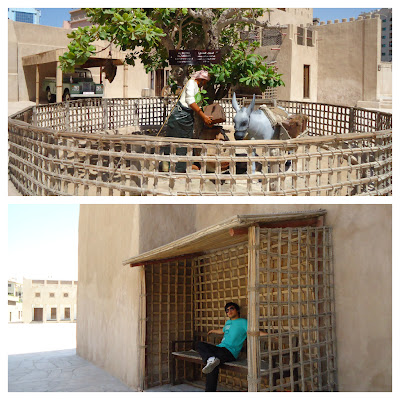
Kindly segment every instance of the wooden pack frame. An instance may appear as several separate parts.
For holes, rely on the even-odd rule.
[[[170,383],[171,379],[170,370],[172,362],[176,362],[171,355],[171,341],[182,342],[182,350],[189,350],[196,335],[204,335],[211,329],[222,327],[226,321],[224,306],[226,302],[233,301],[241,305],[242,317],[248,318],[247,355],[248,375],[220,369],[220,384],[234,390],[251,391],[337,391],[337,379],[332,244],[332,229],[324,224],[325,210],[303,212],[237,216],[148,252],[124,261],[124,265],[141,268],[143,273],[140,337],[141,359],[141,384],[143,389]],[[180,381],[193,381],[201,378],[201,371],[180,361],[177,365],[176,374]],[[268,371],[260,370],[261,361],[269,363]],[[268,332],[267,336],[259,337],[259,329]],[[188,349],[183,342],[190,342]]]

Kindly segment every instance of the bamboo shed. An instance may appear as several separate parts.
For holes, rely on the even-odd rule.
[[[170,344],[178,342],[181,351],[189,351],[196,340],[213,340],[206,335],[209,330],[221,327],[226,323],[224,304],[231,300],[241,305],[242,317],[248,318],[247,353],[243,355],[247,373],[221,369],[219,383],[231,390],[248,391],[337,391],[337,379],[332,246],[332,229],[324,224],[326,210],[254,215],[239,215],[160,247],[124,261],[124,265],[142,268],[140,345],[141,355],[140,381],[142,389],[172,383],[171,370],[176,371],[177,380],[197,382],[203,379],[200,366],[173,358]],[[260,337],[259,330],[267,331],[268,335]]]

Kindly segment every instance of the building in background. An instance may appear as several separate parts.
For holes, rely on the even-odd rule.
[[[382,33],[381,38],[381,61],[388,62],[392,62],[392,8],[381,8],[383,9],[376,10],[366,13],[362,13],[359,15],[363,17],[375,15],[379,15],[382,23],[381,32]]]
[[[38,10],[34,8],[8,8],[8,19],[18,22],[22,22],[34,24],[40,24],[40,22],[41,12]]]
[[[93,25],[89,22],[85,9],[81,8],[78,9],[75,9],[70,11],[70,15],[71,15],[69,23],[70,23],[70,27],[71,29],[75,29],[79,27],[89,26]]]
[[[33,280],[24,278],[23,283],[24,291],[23,314],[23,323],[39,322],[43,323],[56,322],[76,322],[77,312],[77,281],[63,280]]]
[[[22,322],[23,302],[23,291],[22,284],[15,279],[9,279],[8,282],[8,322]]]
[[[382,24],[391,23],[389,16],[386,22],[377,14],[361,17],[323,22],[313,19],[313,8],[286,9],[273,9],[262,18],[269,19],[272,28],[262,29],[258,28],[251,32],[242,32],[247,39],[260,41],[261,45],[257,52],[268,57],[266,61],[276,66],[286,85],[263,93],[281,100],[314,102],[375,109],[390,110],[392,106],[392,62],[381,61]],[[36,79],[40,87],[45,77],[56,77],[56,63],[45,62],[35,65],[24,65],[24,57],[41,54],[56,49],[66,50],[70,40],[67,36],[71,29],[79,26],[90,25],[83,9],[70,10],[71,19],[68,29],[40,26],[9,21],[9,61],[8,87],[9,101],[36,101]],[[138,62],[134,67],[130,65],[117,65],[117,75],[112,83],[102,79],[101,67],[90,68],[95,83],[104,82],[104,98],[111,98],[160,96],[167,83],[170,67],[146,73],[142,64]],[[46,93],[41,91],[39,102],[46,102]],[[105,48],[108,44],[97,42],[99,48]],[[388,32],[389,44],[389,49],[391,44],[390,32]]]

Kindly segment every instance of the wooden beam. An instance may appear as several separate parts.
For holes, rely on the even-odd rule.
[[[131,262],[130,267],[135,267],[142,266],[146,267],[146,266],[154,264],[172,262],[181,260],[185,260],[189,258],[193,258],[199,256],[204,253],[197,253],[185,254],[178,256],[170,258],[158,259],[149,261],[145,261],[136,263],[132,263]]]
[[[250,226],[248,230],[248,333],[247,337],[248,365],[248,392],[256,392],[260,390],[261,377],[260,376],[260,361],[259,322],[259,291],[258,287],[259,281],[259,264],[260,230],[259,226]]]
[[[248,234],[248,228],[246,227],[244,228],[231,228],[229,231],[230,236],[234,236]]]
[[[314,217],[312,218],[306,219],[292,220],[279,222],[271,222],[260,224],[260,228],[293,228],[309,226],[320,226],[317,224],[321,223],[318,217]]]

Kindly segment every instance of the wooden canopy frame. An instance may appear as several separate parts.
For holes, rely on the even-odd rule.
[[[248,318],[247,353],[248,375],[240,378],[233,372],[220,371],[220,381],[233,389],[252,391],[337,391],[337,381],[331,228],[324,225],[325,210],[303,212],[255,215],[239,215],[163,246],[127,260],[122,264],[141,268],[142,279],[140,339],[141,359],[140,377],[142,389],[170,383],[170,364],[176,361],[170,357],[170,345],[171,341],[192,342],[195,334],[203,334],[224,324],[226,318],[223,306],[228,301],[236,301]],[[188,380],[187,368],[178,368],[179,378]],[[269,363],[269,370],[261,372],[260,368],[261,361]],[[268,335],[260,338],[259,330],[267,331]],[[280,378],[277,385],[273,379],[277,374]]]

